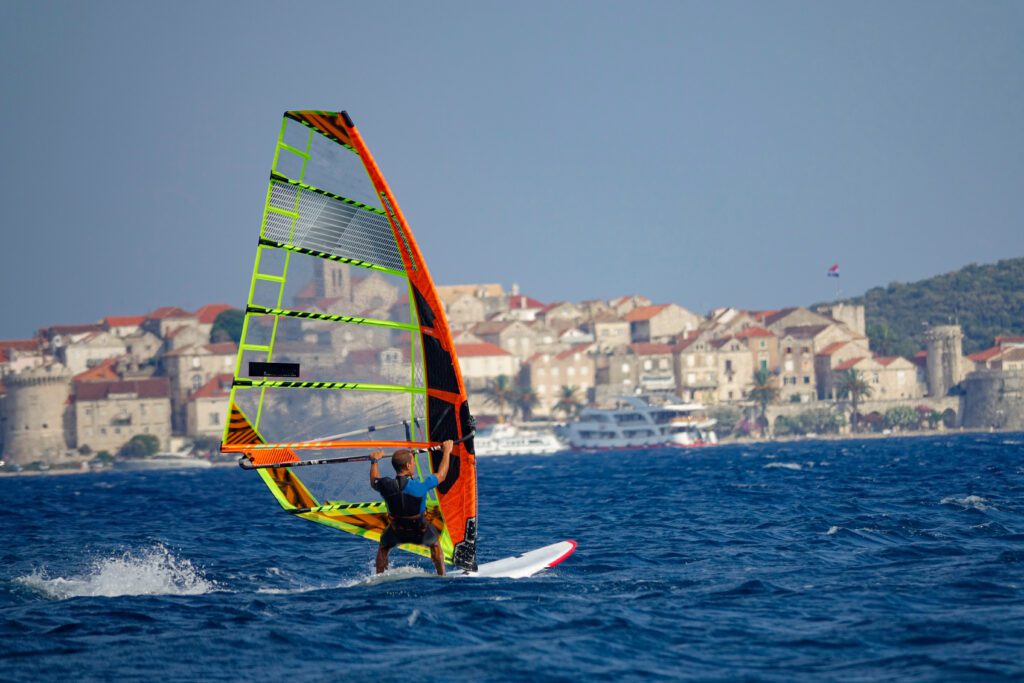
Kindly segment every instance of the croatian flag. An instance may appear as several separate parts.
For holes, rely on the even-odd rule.
[[[839,264],[835,263],[828,269],[827,274],[828,277],[834,277],[838,278],[840,276],[839,269]]]

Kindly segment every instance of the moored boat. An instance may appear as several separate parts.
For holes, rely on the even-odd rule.
[[[209,461],[196,458],[188,453],[158,453],[151,456],[142,458],[127,458],[119,459],[114,462],[114,468],[120,470],[128,470],[132,471],[141,470],[193,469],[204,469],[212,466]]]
[[[717,421],[707,416],[705,405],[698,403],[669,403],[658,405],[651,404],[644,396],[621,396],[617,406],[610,409],[589,408],[582,411],[576,421],[568,424],[566,428],[566,436],[573,449],[594,450],[668,447],[697,447],[717,444],[717,437],[712,428]]]
[[[484,430],[479,430],[474,440],[475,448],[477,456],[519,455],[543,455],[568,450],[568,445],[558,438],[552,430],[539,427],[527,427],[503,423]]]

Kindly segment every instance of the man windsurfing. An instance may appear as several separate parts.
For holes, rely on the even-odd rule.
[[[455,444],[451,439],[442,442],[442,459],[437,472],[420,481],[415,478],[415,456],[412,451],[404,449],[396,451],[392,456],[392,465],[396,474],[395,478],[380,476],[378,462],[386,455],[380,450],[371,451],[370,486],[382,495],[387,506],[391,522],[382,534],[376,558],[376,573],[383,573],[388,568],[388,554],[392,548],[402,543],[429,546],[432,560],[438,574],[443,576],[445,572],[443,553],[437,531],[425,518],[427,494],[445,480],[448,473],[450,455]]]

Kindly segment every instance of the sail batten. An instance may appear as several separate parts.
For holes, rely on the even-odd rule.
[[[427,518],[437,529],[447,561],[468,569],[475,566],[476,518],[476,473],[472,439],[472,420],[453,343],[441,303],[409,226],[358,130],[344,113],[317,111],[286,111],[275,147],[233,381],[222,451],[242,454],[285,509],[299,517],[377,541],[388,521],[379,496],[369,488],[363,457],[330,454],[361,449],[427,449],[449,438],[457,441],[448,478],[431,497]],[[421,453],[415,463],[424,476],[439,467],[440,454]],[[425,549],[409,546],[407,550],[425,555]],[[345,461],[350,467],[328,467]]]

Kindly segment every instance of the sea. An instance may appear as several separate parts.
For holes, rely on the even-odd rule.
[[[373,543],[292,517],[279,508],[256,474],[234,468],[170,472],[126,472],[0,479],[0,681],[656,681],[660,680],[757,681],[1024,681],[1024,434],[997,434],[729,445],[705,449],[479,458],[479,559],[498,559],[568,538],[578,541],[578,550],[561,565],[528,579],[435,578],[427,560],[401,552],[385,577],[372,576]]]

